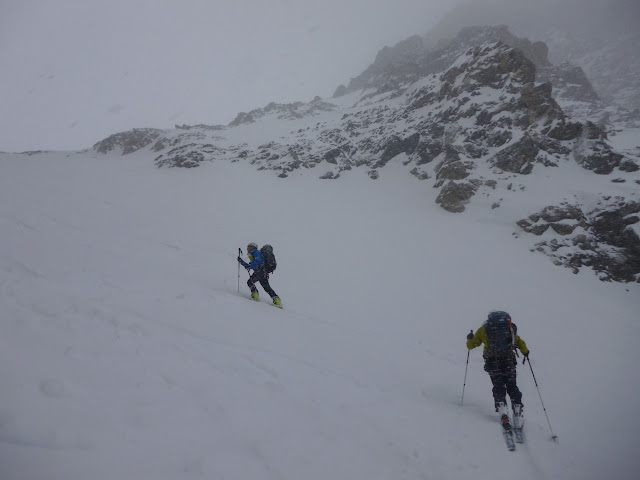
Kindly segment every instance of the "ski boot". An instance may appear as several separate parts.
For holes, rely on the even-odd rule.
[[[523,430],[524,422],[522,410],[523,410],[523,404],[512,404],[513,412],[513,418],[514,430],[516,438],[516,443],[523,443],[524,439]]]
[[[251,298],[256,301],[260,301],[258,292],[252,292],[251,294]]]
[[[283,307],[281,300],[280,301],[279,297],[275,297],[274,296],[273,301],[274,306],[275,306],[282,309]]]
[[[513,420],[514,428],[517,429],[522,429],[523,427],[523,405],[521,404],[514,404],[512,405],[513,411]]]
[[[497,402],[496,405],[496,410],[500,416],[500,420],[501,424],[505,431],[511,431],[511,427],[507,406],[505,402]]]

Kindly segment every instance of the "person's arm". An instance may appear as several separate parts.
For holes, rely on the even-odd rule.
[[[518,349],[522,352],[525,357],[529,355],[529,350],[527,347],[526,343],[517,335],[516,336],[516,345]]]
[[[477,330],[471,339],[467,339],[467,348],[470,350],[482,345],[485,333],[484,325]]]

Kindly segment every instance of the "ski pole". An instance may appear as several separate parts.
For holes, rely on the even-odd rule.
[[[534,373],[532,367],[532,366],[527,354],[526,359],[528,361],[535,385],[539,395],[541,402],[550,430],[552,437],[551,437],[553,441],[557,441],[557,436],[553,434],[552,428],[550,422],[546,409],[543,402],[538,384]]]
[[[240,264],[238,261],[238,272],[237,276],[238,280],[238,292],[239,294],[240,282]],[[240,258],[243,254],[241,248],[238,248],[238,256],[240,256]]]
[[[466,380],[468,367],[469,361],[470,350],[468,350],[468,352],[466,364],[464,380],[463,389],[462,393],[461,406],[463,405],[464,394],[466,385]]]
[[[466,380],[468,367],[469,361],[470,350],[468,350],[467,360],[466,363],[464,380],[463,387],[461,403],[461,407],[463,405],[464,395],[466,384]],[[473,334],[473,330],[471,330],[470,332],[471,336]]]

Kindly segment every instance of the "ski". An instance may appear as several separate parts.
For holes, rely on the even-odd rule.
[[[508,431],[505,430],[503,433],[504,438],[506,443],[506,445],[509,451],[515,451],[516,449],[516,444],[514,440],[513,434],[510,430]]]
[[[515,439],[516,443],[520,443],[520,444],[524,443],[524,438],[523,429],[521,428],[514,428]]]
[[[507,447],[509,451],[515,451],[516,447],[516,442],[515,444],[514,438],[513,431],[507,415],[503,414],[501,417],[501,425],[503,428],[503,434],[505,441]]]

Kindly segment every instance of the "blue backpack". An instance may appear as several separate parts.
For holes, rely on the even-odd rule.
[[[485,331],[487,335],[489,343],[487,353],[488,355],[499,356],[513,353],[515,346],[515,333],[511,321],[510,315],[502,311],[490,312],[485,325]]]

